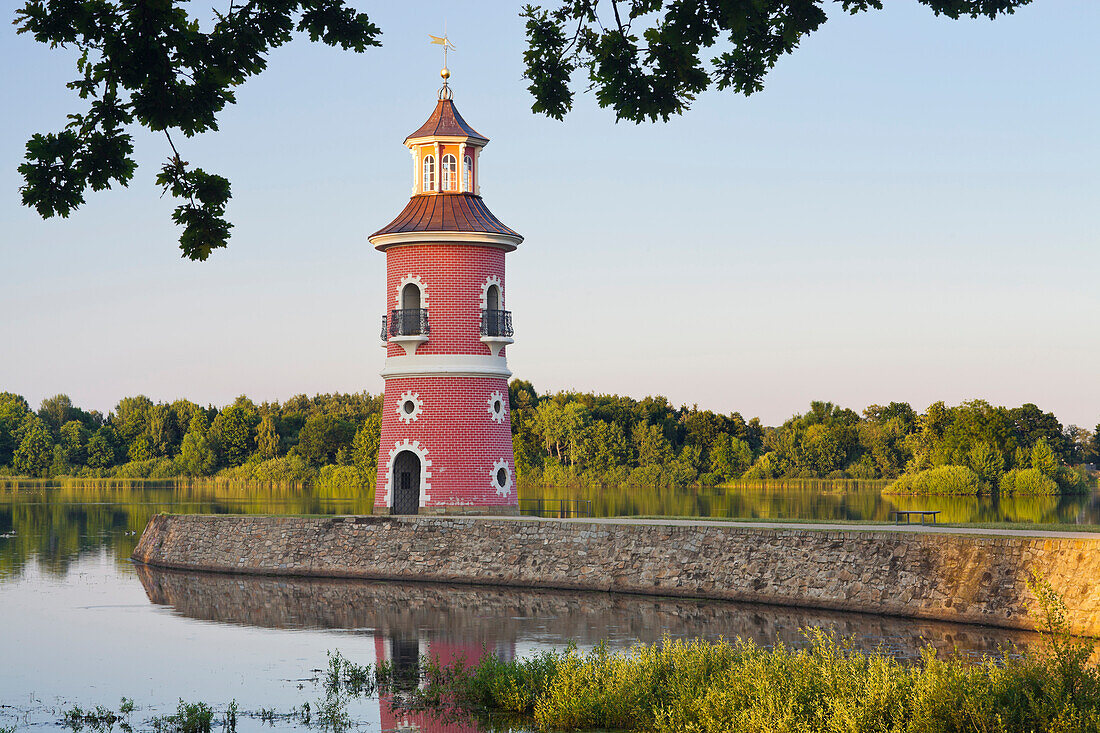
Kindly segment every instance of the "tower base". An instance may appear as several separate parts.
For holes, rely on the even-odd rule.
[[[432,505],[434,506],[420,507],[416,515],[400,515],[404,516],[433,516],[446,515],[453,516],[457,515],[476,516],[520,516],[518,507],[511,505],[450,506],[446,505]],[[372,515],[392,515],[391,510],[387,507],[374,506]]]

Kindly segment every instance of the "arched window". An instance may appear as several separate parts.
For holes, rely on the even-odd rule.
[[[467,192],[472,192],[472,187],[471,183],[472,179],[472,159],[469,155],[463,157],[463,190]]]
[[[454,155],[448,154],[442,157],[442,190],[446,191],[455,190],[457,182],[457,162]]]
[[[426,332],[426,325],[422,308],[422,294],[420,288],[414,283],[409,282],[403,287],[400,294],[401,309],[393,312],[395,330],[391,330],[391,334],[402,336],[420,335]]]
[[[419,287],[413,283],[409,283],[404,286],[401,295],[401,300],[402,308],[406,310],[421,309],[421,292]]]
[[[423,186],[422,190],[426,192],[431,191],[435,189],[435,160],[433,155],[426,155],[423,160]]]
[[[500,310],[500,291],[497,285],[490,285],[486,293],[486,309],[492,311],[496,311]]]

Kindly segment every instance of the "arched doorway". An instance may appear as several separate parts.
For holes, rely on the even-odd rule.
[[[392,515],[412,515],[418,513],[420,500],[421,460],[414,452],[405,450],[399,453],[394,460],[392,481],[393,489],[393,498]]]

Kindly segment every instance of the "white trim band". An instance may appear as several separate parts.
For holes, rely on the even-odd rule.
[[[368,241],[377,249],[384,250],[390,247],[405,244],[465,244],[485,246],[499,248],[507,252],[514,251],[523,240],[523,236],[492,233],[474,232],[458,232],[424,231],[422,232],[405,232],[386,234],[369,237]]]
[[[502,357],[470,355],[420,355],[389,357],[380,375],[385,379],[405,377],[433,376],[510,378],[512,374],[507,365],[506,358]]]

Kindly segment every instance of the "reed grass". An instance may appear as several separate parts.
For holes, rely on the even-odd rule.
[[[766,733],[822,732],[935,733],[1042,731],[1052,733],[1073,733],[1100,730],[1100,672],[1091,657],[1094,645],[1071,637],[1066,631],[1064,606],[1047,584],[1035,580],[1032,585],[1043,609],[1045,647],[1042,651],[1013,652],[974,663],[957,657],[941,658],[929,647],[915,663],[902,662],[882,652],[864,653],[818,629],[807,630],[808,648],[762,647],[749,640],[711,642],[668,640],[615,654],[602,645],[584,654],[575,648],[504,662],[489,654],[475,665],[429,666],[424,699],[450,700],[498,721],[503,716],[541,730],[599,729],[705,733],[757,732]]]

